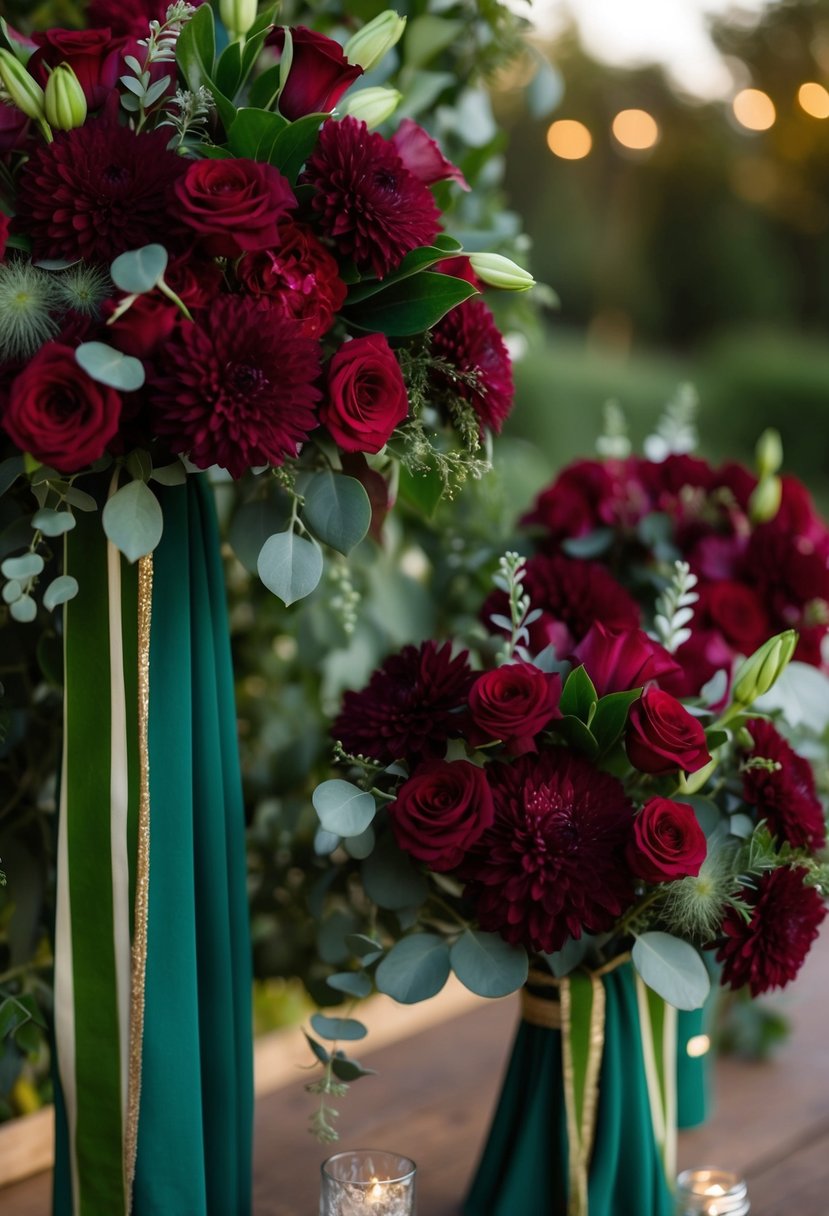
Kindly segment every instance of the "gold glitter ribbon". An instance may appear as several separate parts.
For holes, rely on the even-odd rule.
[[[140,1099],[149,901],[150,838],[149,746],[148,742],[150,641],[153,573],[153,560],[150,554],[139,559],[138,577],[138,707],[139,798],[137,836],[134,926],[131,960],[131,983],[127,1107],[124,1153],[128,1213],[131,1209],[137,1150]]]

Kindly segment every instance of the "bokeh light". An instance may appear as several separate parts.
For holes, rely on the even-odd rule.
[[[768,94],[759,89],[747,88],[737,93],[732,102],[733,113],[738,123],[750,131],[765,131],[772,127],[776,119],[776,112],[774,104]]]
[[[547,144],[553,154],[561,158],[571,160],[577,160],[585,158],[590,152],[592,147],[592,137],[587,127],[581,122],[574,120],[556,120],[549,128],[547,134]]]
[[[617,141],[624,147],[631,150],[640,151],[652,148],[658,141],[660,134],[659,127],[653,116],[646,111],[639,109],[628,109],[619,112],[615,117],[612,124],[612,132]]]
[[[811,116],[818,119],[824,119],[829,118],[829,91],[822,85],[816,82],[806,82],[799,87],[798,94],[798,101],[802,109]]]

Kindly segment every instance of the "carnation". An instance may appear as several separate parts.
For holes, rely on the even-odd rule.
[[[495,805],[495,822],[474,847],[462,872],[467,881],[465,893],[484,930],[500,933],[507,942],[547,953],[561,949],[568,937],[579,938],[583,932],[608,932],[634,897],[631,875],[624,854],[633,836],[633,806],[618,779],[593,767],[584,757],[561,747],[535,755],[526,754],[511,764],[492,763],[486,770]]]
[[[367,687],[359,692],[350,691],[345,694],[342,709],[332,728],[332,735],[340,741],[347,752],[367,755],[385,764],[405,758],[435,757],[444,754],[447,738],[460,735],[463,725],[462,711],[474,678],[468,664],[466,650],[453,658],[450,642],[439,648],[429,640],[418,647],[411,645],[391,657],[373,674]]]
[[[432,331],[431,354],[449,365],[450,370],[433,372],[433,383],[439,395],[448,393],[469,403],[477,416],[481,431],[487,429],[498,434],[513,407],[514,387],[510,357],[490,310],[482,300],[473,297],[451,310]]]
[[[791,747],[770,722],[762,719],[754,719],[746,723],[754,745],[746,754],[749,763],[743,770],[743,795],[747,803],[755,809],[758,819],[765,820],[770,832],[780,840],[788,841],[792,846],[817,851],[826,844],[826,832],[823,809],[817,794],[811,765]],[[765,765],[757,760],[770,762]]]
[[[323,125],[316,149],[308,161],[302,180],[316,188],[312,204],[322,230],[333,242],[342,255],[352,257],[360,271],[372,271],[379,278],[383,278],[400,264],[405,254],[418,247],[428,245],[438,233],[440,214],[428,188],[407,169],[394,147],[379,134],[369,131],[365,123],[349,116],[338,122],[330,120]]]
[[[326,333],[334,323],[335,315],[345,301],[347,289],[339,274],[338,264],[308,226],[287,221],[280,228],[278,248],[246,255],[238,265],[238,274],[244,290],[251,295],[267,298],[273,308],[283,316],[297,320],[307,337],[316,338]]]
[[[298,452],[298,448],[317,424],[316,408],[321,394],[316,382],[320,372],[321,354],[319,344],[305,337],[299,325],[248,299],[230,296],[217,298],[209,310],[192,323],[179,325],[162,351],[153,385],[154,430],[177,452],[186,452],[199,469],[218,464],[239,478],[248,468],[267,464],[278,465]]]
[[[816,937],[826,912],[825,903],[815,888],[804,885],[807,874],[806,868],[784,866],[766,873],[760,878],[755,889],[743,889],[741,896],[750,909],[749,921],[734,907],[728,911],[723,926],[724,938],[716,957],[723,966],[722,981],[735,989],[748,985],[754,997],[776,987],[783,987],[796,977]]]

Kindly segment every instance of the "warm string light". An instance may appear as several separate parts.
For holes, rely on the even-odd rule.
[[[552,153],[562,159],[573,160],[583,159],[590,153],[593,141],[589,129],[582,123],[575,120],[564,119],[553,122],[547,132],[547,144]]]
[[[734,116],[738,123],[745,128],[752,131],[764,131],[770,129],[776,120],[776,109],[770,96],[761,90],[753,88],[746,88],[736,94],[732,102],[732,108]]]
[[[655,146],[660,136],[659,126],[651,114],[641,109],[629,109],[618,112],[613,120],[611,130],[617,142],[627,149],[635,151],[645,151]]]
[[[819,119],[829,118],[829,91],[822,85],[816,82],[804,82],[798,90],[798,102],[803,111],[810,116]]]

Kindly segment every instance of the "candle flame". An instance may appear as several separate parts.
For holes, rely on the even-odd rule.
[[[726,1195],[728,1192],[720,1184],[716,1183],[706,1188],[705,1193],[706,1196],[712,1196],[721,1197]]]
[[[371,1189],[369,1193],[370,1198],[374,1199],[383,1198],[383,1189],[376,1177],[372,1177],[371,1181]]]

